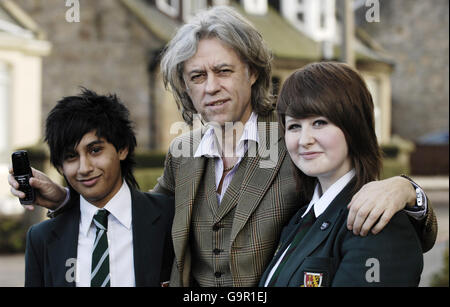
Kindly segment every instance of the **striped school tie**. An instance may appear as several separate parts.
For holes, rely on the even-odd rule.
[[[91,287],[110,287],[110,280],[109,257],[109,252],[107,236],[107,228],[109,211],[103,209],[102,210],[98,210],[97,214],[94,216],[93,221],[96,227],[96,237],[94,245],[92,257],[91,278]]]
[[[275,286],[281,271],[291,255],[314,223],[316,219],[314,211],[314,207],[311,207],[309,212],[300,220],[300,224],[296,234],[289,247],[286,253],[278,266],[269,283],[268,286],[271,287]]]

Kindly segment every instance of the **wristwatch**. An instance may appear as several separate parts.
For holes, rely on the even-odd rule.
[[[416,212],[422,211],[425,209],[424,206],[425,199],[421,188],[409,177],[403,174],[400,176],[410,181],[414,188],[416,193],[416,202],[413,207],[406,206],[408,207],[404,208],[409,211]]]

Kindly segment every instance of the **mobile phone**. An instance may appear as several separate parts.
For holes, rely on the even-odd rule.
[[[22,151],[17,151],[12,154],[12,161],[14,176],[16,180],[19,184],[19,190],[26,194],[26,197],[20,199],[20,204],[25,205],[32,204],[35,200],[35,192],[33,188],[29,185],[29,180],[32,176],[31,168],[29,163],[28,154],[26,150],[20,150]]]

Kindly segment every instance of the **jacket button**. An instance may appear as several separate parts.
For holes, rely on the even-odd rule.
[[[222,275],[222,273],[220,272],[215,272],[214,276],[217,278],[220,278]]]
[[[214,224],[213,227],[213,231],[217,232],[218,231],[222,228],[219,224]]]
[[[217,248],[213,250],[213,252],[215,255],[219,255],[221,252],[221,250]]]
[[[322,224],[320,228],[322,231],[327,229],[330,225],[330,221],[329,223],[328,221],[323,223]]]

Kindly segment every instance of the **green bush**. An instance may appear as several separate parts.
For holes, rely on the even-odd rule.
[[[149,151],[139,150],[135,152],[136,167],[139,168],[155,168],[164,167],[165,156],[166,152],[154,151]]]
[[[405,163],[403,163],[398,159],[383,158],[383,165],[381,173],[381,179],[384,179],[403,174],[408,175],[410,174],[410,166]]]
[[[444,253],[444,266],[441,272],[438,273],[434,275],[431,284],[434,287],[448,287],[449,285],[449,249],[448,246]]]
[[[21,217],[0,217],[0,253],[22,253],[25,251],[25,247],[27,227],[24,224]]]
[[[397,145],[389,144],[382,144],[381,147],[383,155],[383,157],[388,158],[396,158],[398,155],[400,150],[398,146]]]
[[[155,186],[157,182],[157,178],[163,174],[163,166],[159,167],[145,168],[137,168],[134,172],[137,181],[142,191],[147,191],[151,189]],[[389,159],[385,158],[383,161],[383,166],[381,175],[381,179],[389,178],[395,176],[403,174],[410,175],[410,170],[409,165],[406,165],[400,162],[396,159]]]
[[[142,191],[147,191],[151,189],[155,186],[157,182],[157,178],[161,176],[163,173],[163,168],[139,168],[134,171],[134,174],[137,181],[140,187],[141,192]]]

